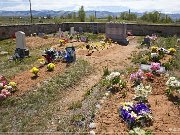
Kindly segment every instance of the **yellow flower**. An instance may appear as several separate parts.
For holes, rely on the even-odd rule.
[[[64,43],[66,41],[61,39],[60,38],[59,42]]]
[[[151,49],[152,52],[157,52],[158,51],[158,47],[154,46],[152,46]]]
[[[55,64],[51,63],[50,62],[47,66],[48,71],[53,71],[55,67]]]
[[[45,64],[45,60],[43,58],[39,58],[41,59],[38,59],[38,62],[41,64]]]
[[[16,83],[14,82],[9,82],[9,86],[14,87],[16,87]]]
[[[31,72],[35,75],[37,76],[37,75],[39,71],[39,69],[35,67],[34,67],[29,71]]]
[[[174,54],[176,51],[177,50],[173,48],[169,48],[168,51],[171,53],[169,54]]]

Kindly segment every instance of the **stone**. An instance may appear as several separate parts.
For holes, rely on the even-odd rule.
[[[100,103],[99,105],[98,103],[96,106],[97,109],[100,109],[101,107]]]
[[[128,45],[129,41],[125,38],[127,38],[127,24],[115,23],[107,23],[106,26],[106,37],[112,39],[113,41],[119,43],[117,44]]]
[[[105,93],[105,96],[108,97],[110,95],[107,91],[107,93]]]
[[[141,64],[140,67],[141,70],[147,71],[151,71],[150,67],[151,69],[151,65]],[[160,73],[165,73],[166,72],[165,67],[160,67],[160,68],[161,69],[156,71]]]
[[[91,129],[95,129],[96,127],[96,123],[90,123],[89,128]]]
[[[60,38],[61,38],[62,32],[60,27],[58,33]]]
[[[5,51],[2,51],[1,50],[0,55],[7,55],[9,53]]]
[[[74,35],[75,31],[74,32],[74,27],[71,27],[70,30],[70,35]]]
[[[19,31],[15,33],[16,39],[16,48],[22,49],[26,49],[25,35],[25,33],[21,31]]]
[[[95,131],[91,130],[90,133],[90,135],[95,135]]]

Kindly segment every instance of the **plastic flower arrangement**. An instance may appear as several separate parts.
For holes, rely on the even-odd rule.
[[[151,52],[154,53],[156,53],[158,51],[158,47],[154,46],[151,47]]]
[[[152,81],[154,76],[151,72],[147,72],[149,73],[145,73],[145,75],[147,78],[147,80]]]
[[[156,63],[155,62],[151,63],[151,65],[150,69],[151,69],[153,74],[157,74],[157,70],[161,69],[160,68],[160,63]]]
[[[45,63],[45,61],[42,57],[41,59],[38,59],[38,62],[42,65],[46,64]]]
[[[131,102],[123,102],[119,109],[119,113],[121,118],[127,123],[130,128],[140,126],[145,127],[143,126],[149,125],[152,121],[151,111],[148,106],[144,103],[137,103],[135,104]]]
[[[171,53],[173,55],[176,51],[176,49],[174,48],[169,48],[168,50],[170,55]]]
[[[152,87],[150,86],[144,86],[141,82],[141,84],[134,88],[135,92],[135,99],[139,100],[140,101],[146,101],[148,96],[151,94]]]
[[[12,93],[16,91],[17,90],[16,83],[14,82],[8,82],[6,78],[4,76],[0,76],[0,100],[2,100],[10,96],[11,94]]]
[[[64,43],[65,45],[65,40],[61,39],[59,40],[61,47]]]
[[[35,75],[33,76],[38,76],[39,69],[35,67],[34,67],[29,71]]]
[[[174,91],[175,90],[180,93],[180,81],[179,81],[174,77],[170,77],[168,81],[166,82],[166,86],[170,87],[169,88],[169,92],[171,92],[168,94],[171,94],[173,90]]]
[[[105,80],[109,80],[109,81],[114,79],[115,78],[120,76],[120,73],[118,72],[113,72],[105,78],[107,79]]]
[[[139,85],[144,78],[143,74],[144,75],[145,74],[141,71],[143,70],[137,70],[139,71],[130,75],[130,80],[133,81],[135,86]]]
[[[146,133],[146,131],[138,127],[137,127],[135,128],[134,128],[131,130],[129,132],[130,135],[145,135]]]
[[[47,66],[47,70],[49,71],[53,71],[55,67],[55,64],[51,63],[50,62]]]
[[[109,87],[110,87],[114,90],[118,90],[120,88],[121,89],[125,87],[126,87],[126,82],[125,82],[121,79],[120,78],[120,73],[118,72],[112,72],[111,74],[106,77],[106,81],[107,81]]]

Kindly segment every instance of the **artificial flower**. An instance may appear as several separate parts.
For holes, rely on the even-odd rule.
[[[151,47],[151,52],[155,52],[154,53],[158,51],[158,47],[154,46]]]
[[[39,69],[35,67],[34,67],[29,71],[32,72],[36,77],[39,71]]]
[[[48,71],[53,71],[55,67],[55,64],[51,63],[50,62],[47,66]]]
[[[174,54],[176,51],[177,50],[173,48],[169,48],[168,50],[170,54]]]

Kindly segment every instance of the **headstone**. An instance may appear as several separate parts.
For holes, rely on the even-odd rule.
[[[116,23],[107,23],[106,26],[106,37],[112,39],[113,41],[123,45],[128,45],[129,41],[126,39],[127,35],[127,26],[126,24]]]
[[[26,49],[25,35],[25,33],[21,31],[19,31],[15,33],[16,39],[16,48],[22,49]]]
[[[58,33],[60,38],[61,38],[61,34],[62,34],[61,28],[60,27]]]
[[[15,58],[24,58],[25,56],[29,56],[29,51],[26,47],[25,37],[25,33],[21,31],[19,31],[15,33],[16,39],[16,45],[15,56],[18,56]]]
[[[71,27],[70,30],[70,35],[72,35],[76,32],[74,32],[74,27]]]
[[[141,70],[146,71],[151,71],[151,65],[141,64],[140,67]],[[156,71],[160,73],[165,73],[166,72],[165,67],[160,67],[160,68],[161,69]]]

